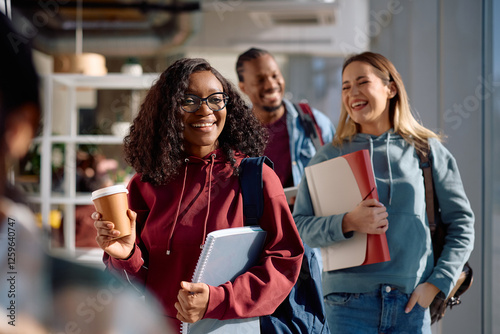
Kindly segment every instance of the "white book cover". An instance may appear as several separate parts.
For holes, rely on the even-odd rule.
[[[233,280],[253,266],[257,263],[264,246],[266,236],[266,232],[257,226],[246,226],[244,227],[232,228],[219,230],[209,233],[207,236],[205,244],[201,253],[192,279],[192,283],[205,283],[212,286],[217,286]],[[203,319],[194,323],[182,323],[182,334],[199,334],[212,333],[216,334],[249,333],[260,333],[260,325],[258,316],[253,318],[224,320],[210,319]]]
[[[314,210],[316,216],[326,216],[345,213],[350,211],[356,207],[362,200],[360,191],[353,173],[347,161],[340,157],[304,168],[309,188],[310,195]],[[321,248],[321,252],[323,263],[323,270],[327,271],[362,265],[366,257],[367,235],[364,233],[357,233],[356,231],[352,237],[344,241],[338,242],[330,246]]]

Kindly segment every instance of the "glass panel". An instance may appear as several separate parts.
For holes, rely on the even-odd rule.
[[[31,146],[25,157],[21,159],[15,169],[15,179],[16,185],[22,189],[29,196],[40,196],[40,190],[41,159],[42,145],[38,140],[32,142]],[[50,157],[51,161],[52,179],[52,192],[63,192],[64,175],[65,153],[65,143],[56,143],[52,145],[52,151]]]
[[[102,89],[83,87],[70,87],[56,83],[54,86],[52,105],[52,135],[69,135],[72,122],[70,114],[76,112],[77,116],[76,125],[76,134],[81,135],[96,135],[98,134],[122,136],[120,125],[112,125],[123,122],[130,123],[137,114],[141,103],[147,93],[147,90],[107,89]]]
[[[288,94],[287,98],[296,101],[307,100],[313,108],[317,109],[329,117],[333,124],[336,125],[340,116],[341,96],[341,70],[343,62],[343,57],[328,57],[296,55],[290,55],[287,66],[283,66],[283,73],[289,78],[297,78],[294,80],[286,80],[286,86]]]
[[[75,246],[81,248],[97,248],[98,246],[96,240],[96,230],[94,226],[94,221],[91,217],[91,215],[95,210],[94,204],[89,204],[85,205],[75,205]]]
[[[120,90],[97,90],[97,104],[93,107],[79,107],[79,125],[78,134],[95,134],[114,135],[122,138],[128,131],[130,123],[137,114],[141,103],[147,92],[146,90]]]
[[[64,192],[65,163],[66,147],[67,144],[63,143],[56,143],[52,145],[51,159],[52,181],[52,192]],[[68,144],[70,149],[72,145]]]
[[[110,145],[82,144],[77,146],[77,156],[76,190],[77,194],[88,193],[103,187],[118,184],[122,184],[127,185],[134,172],[132,168],[127,165],[123,157],[123,150],[121,145]]]
[[[496,297],[500,295],[500,280],[497,278],[500,277],[500,132],[497,130],[500,129],[500,32],[500,3],[497,1],[492,1],[493,10],[492,27],[493,50],[492,59],[492,65],[493,75],[492,80],[493,102],[492,104],[493,110],[486,112],[491,112],[492,116],[492,133],[490,146],[493,152],[486,152],[492,159],[492,165],[491,172],[493,186],[491,203],[493,204],[491,215],[492,219],[493,238],[492,243],[493,247],[492,251],[493,267],[491,280],[493,285],[493,291],[487,295],[492,296],[492,306],[491,315],[493,332],[497,333],[500,329],[500,298]],[[490,225],[490,222],[485,223]]]
[[[29,196],[40,196],[40,143],[32,143],[30,148],[25,157],[21,159],[14,168],[15,181],[15,185],[21,189]]]
[[[49,244],[51,248],[58,248],[64,246],[63,225],[64,221],[64,207],[61,205],[51,205],[48,220],[48,227],[43,229],[47,231],[46,235],[49,240]],[[42,226],[42,217],[40,208],[39,210],[34,210],[37,222],[40,227]]]

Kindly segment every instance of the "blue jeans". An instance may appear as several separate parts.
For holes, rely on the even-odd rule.
[[[378,289],[368,293],[333,293],[326,296],[324,301],[326,309],[328,324],[332,334],[347,334],[351,333],[356,334],[378,334],[382,333],[386,334],[395,333],[402,334],[406,333],[411,334],[431,334],[431,325],[429,308],[424,309],[417,303],[409,314],[404,311],[410,296],[401,292],[387,285],[383,285]]]

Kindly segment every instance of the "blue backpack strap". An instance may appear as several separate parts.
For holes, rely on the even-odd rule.
[[[329,334],[330,332],[327,322],[322,293],[321,280],[321,274],[315,252],[304,243],[305,251],[298,280],[287,297],[280,305],[273,314],[260,317],[260,325],[261,333],[292,334],[299,333],[322,334]],[[273,163],[266,157],[253,157],[243,159],[240,164],[239,179],[243,197],[245,221],[245,225],[259,225],[259,220],[263,213],[264,202],[263,197],[263,189],[262,170],[264,162],[273,168]]]
[[[316,256],[314,250],[304,243],[304,254],[300,272],[298,279],[288,296],[286,298],[271,315],[263,316],[260,317],[260,323],[261,333],[292,334],[302,333],[315,334],[330,334],[330,330],[327,321],[322,291],[321,274]]]
[[[244,207],[243,209],[245,218],[245,225],[259,225],[258,221],[263,213],[264,200],[263,199],[263,186],[262,171],[264,163],[273,169],[273,162],[265,156],[253,157],[243,159],[240,164],[239,176],[240,186],[242,191]]]

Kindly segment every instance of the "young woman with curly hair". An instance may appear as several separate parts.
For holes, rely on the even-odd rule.
[[[165,315],[179,325],[180,321],[194,322],[203,318],[226,319],[254,317],[272,313],[288,294],[299,274],[303,251],[303,247],[292,217],[279,179],[271,168],[265,165],[263,169],[264,195],[264,213],[260,222],[262,228],[267,231],[267,241],[258,264],[230,282],[217,286],[189,283],[203,244],[207,234],[215,230],[244,226],[243,205],[238,176],[238,167],[243,157],[260,155],[265,145],[264,131],[232,85],[203,59],[181,59],[172,64],[159,78],[148,93],[125,141],[126,160],[138,171],[129,184],[129,203],[133,234],[119,239],[112,239],[120,234],[114,230],[112,222],[97,220],[95,224],[98,231],[97,242],[105,252],[104,261],[110,270],[138,280],[154,293],[163,304]]]
[[[442,145],[439,135],[419,124],[412,114],[402,78],[392,63],[380,54],[365,52],[348,58],[344,63],[342,74],[342,104],[339,124],[332,144],[323,146],[311,161],[311,165],[357,151],[366,149],[370,151],[379,200],[369,199],[362,201],[350,212],[324,217],[315,217],[306,179],[300,185],[294,211],[294,217],[303,241],[314,247],[325,247],[351,238],[354,231],[372,234],[386,233],[391,259],[387,262],[323,272],[322,282],[329,327],[333,333],[431,333],[429,306],[438,293],[449,294],[472,250],[474,238],[474,216],[463,187],[456,161],[450,152]],[[425,193],[423,175],[417,151],[425,152],[428,144],[430,147],[434,185],[440,208],[440,215],[447,228],[446,244],[438,260],[435,264],[429,226],[426,217]]]

